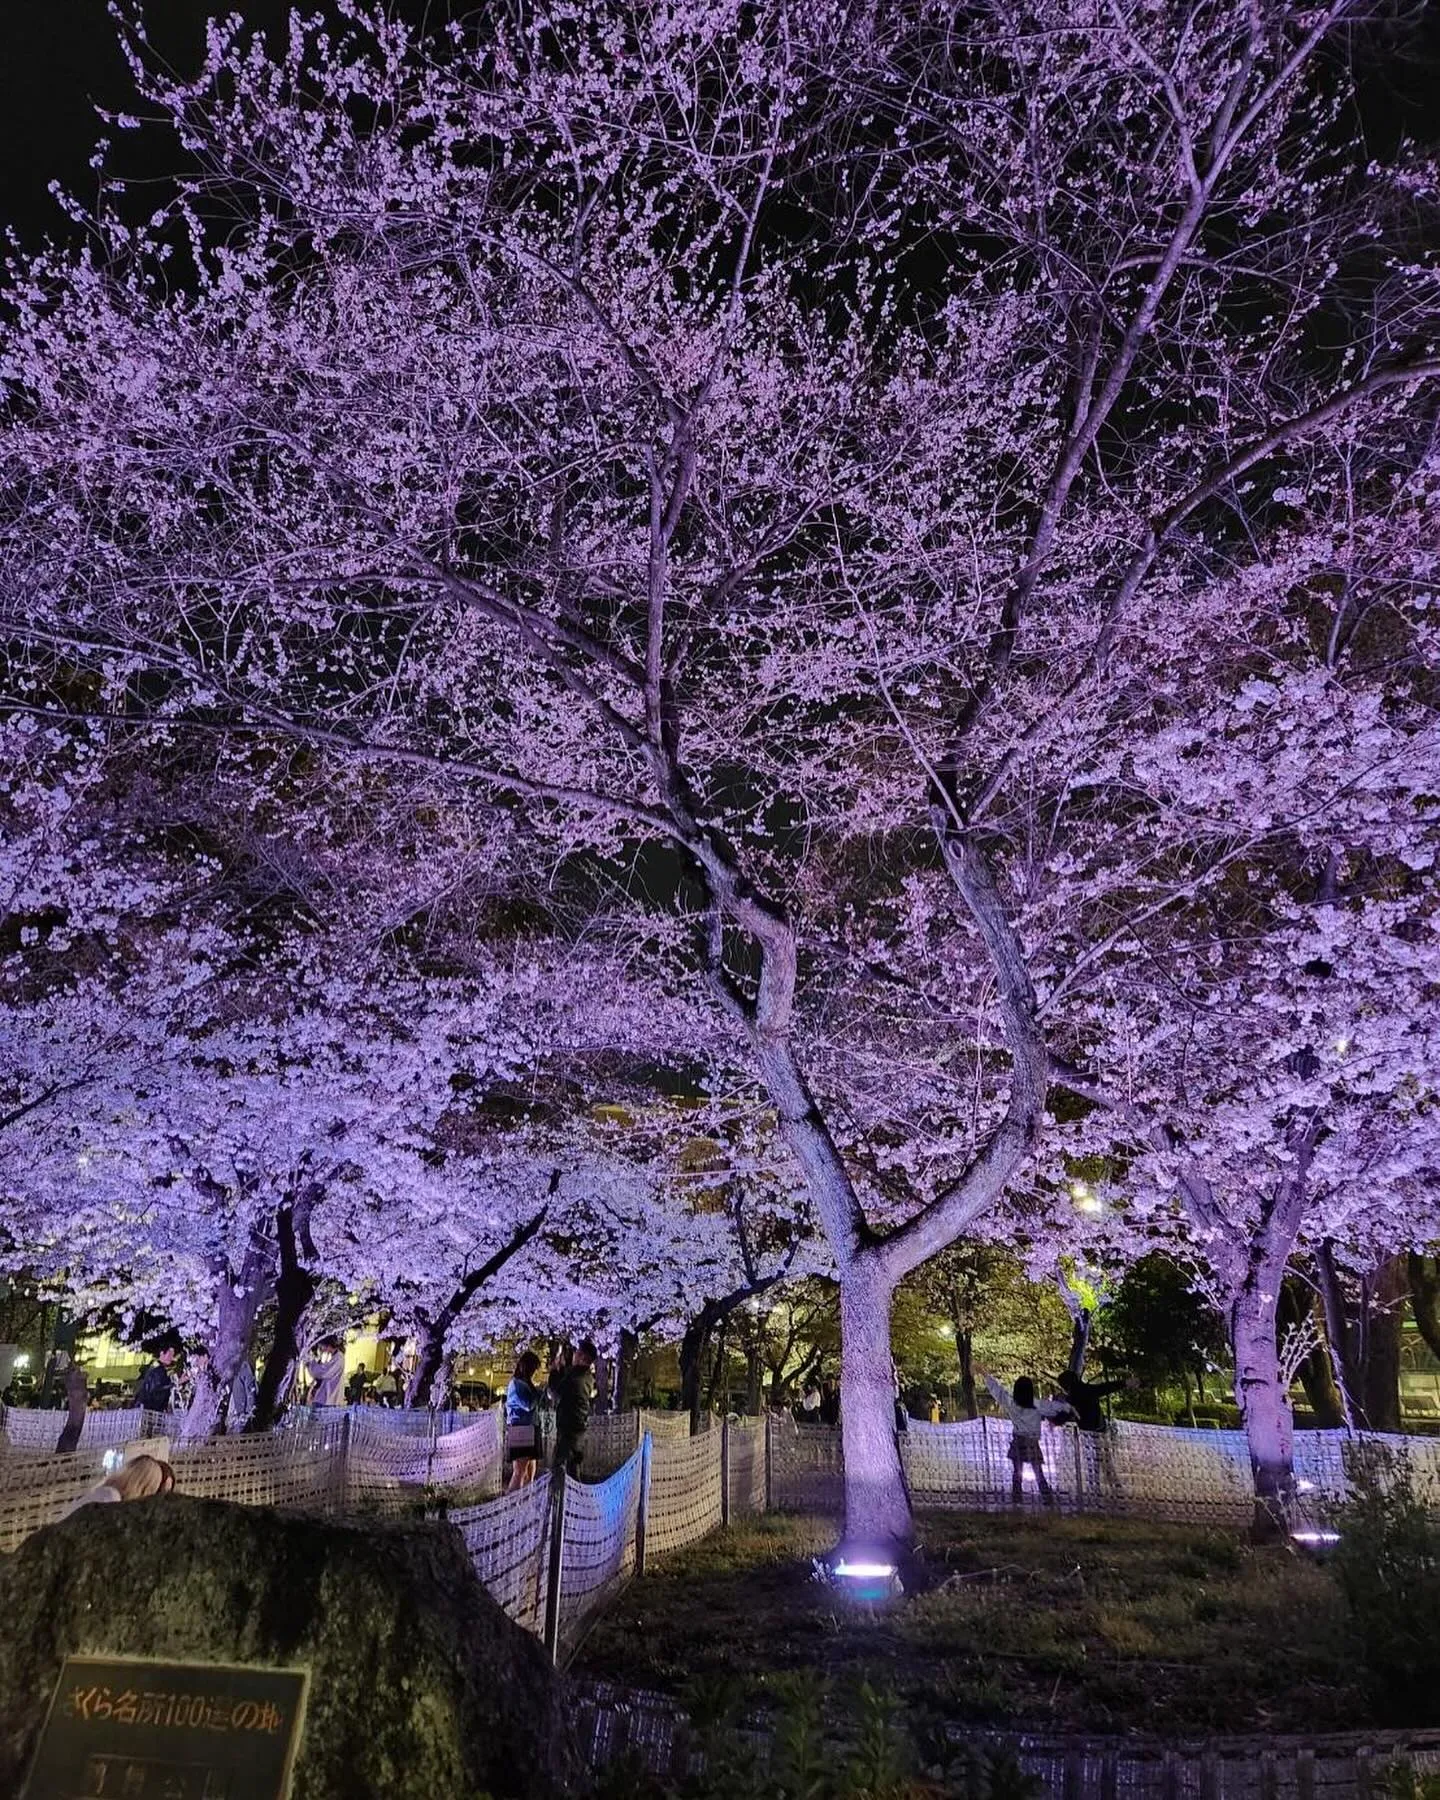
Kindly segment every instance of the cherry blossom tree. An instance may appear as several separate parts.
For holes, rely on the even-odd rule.
[[[1,375],[22,398],[0,439],[5,600],[16,640],[84,660],[105,707],[162,733],[244,743],[243,776],[277,809],[300,754],[423,844],[468,837],[476,857],[621,891],[595,913],[625,924],[638,992],[709,981],[708,1053],[749,1069],[802,1176],[840,1278],[848,1529],[905,1541],[912,1529],[891,1428],[889,1313],[894,1286],[1026,1180],[1054,1080],[1113,1066],[1125,1021],[1096,1002],[1094,982],[1150,919],[1190,918],[1231,862],[1159,878],[1209,841],[1188,812],[1137,882],[1126,742],[1154,743],[1172,705],[1203,721],[1217,697],[1202,654],[1183,680],[1156,681],[1225,599],[1242,640],[1291,569],[1282,501],[1261,505],[1321,434],[1359,430],[1368,450],[1409,445],[1433,374],[1434,271],[1406,238],[1434,176],[1414,157],[1372,170],[1331,45],[1355,9],[1254,4],[1121,19],[1073,4],[836,8],[586,2],[419,40],[377,9],[346,6],[342,30],[301,19],[273,57],[236,22],[215,26],[198,74],[156,72],[134,18],[127,36],[145,109],[176,129],[194,170],[146,225],[104,193],[81,253],[48,250],[16,267]]]

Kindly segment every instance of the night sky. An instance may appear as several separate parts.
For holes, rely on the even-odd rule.
[[[68,229],[47,190],[55,178],[85,196],[91,191],[90,152],[102,129],[92,110],[94,103],[118,109],[132,100],[128,72],[119,54],[103,0],[0,0],[0,218],[31,244],[47,232]],[[1363,74],[1367,127],[1378,144],[1404,132],[1440,141],[1440,2],[1412,11],[1424,20],[1400,53],[1367,58]],[[180,67],[192,64],[202,41],[201,21],[208,14],[236,10],[266,28],[282,26],[294,0],[149,0],[152,37]],[[125,172],[164,174],[164,160],[146,167],[144,158],[174,157],[173,148],[126,137]],[[407,0],[400,10],[423,14],[427,0]],[[448,9],[429,0],[431,14]]]
[[[94,190],[89,158],[104,127],[94,114],[95,104],[117,111],[133,102],[133,89],[103,0],[0,0],[0,221],[16,229],[28,245],[45,234],[69,230],[47,189],[55,179],[85,197]],[[196,63],[203,43],[203,21],[207,16],[235,12],[268,29],[281,29],[296,0],[148,0],[152,39],[180,69]],[[174,148],[126,135],[124,172],[161,175],[174,165]],[[425,0],[411,0],[397,9],[420,16],[426,9]],[[324,10],[301,0],[301,10]],[[429,12],[444,11],[431,0]],[[146,166],[146,158],[167,158]]]

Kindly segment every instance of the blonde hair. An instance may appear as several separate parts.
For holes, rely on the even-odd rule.
[[[104,1485],[115,1490],[122,1501],[141,1499],[172,1490],[175,1484],[174,1470],[169,1463],[146,1454],[140,1454],[107,1477]]]

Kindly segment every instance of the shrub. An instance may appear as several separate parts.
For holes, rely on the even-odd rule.
[[[1380,1445],[1360,1446],[1349,1459],[1350,1497],[1333,1515],[1341,1537],[1329,1561],[1345,1600],[1376,1717],[1383,1722],[1415,1726],[1440,1724],[1440,1523],[1428,1512],[1417,1490],[1408,1458]]]

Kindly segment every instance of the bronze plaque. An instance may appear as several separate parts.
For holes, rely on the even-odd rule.
[[[285,1800],[302,1725],[308,1676],[306,1672],[258,1667],[67,1656],[21,1800]]]

